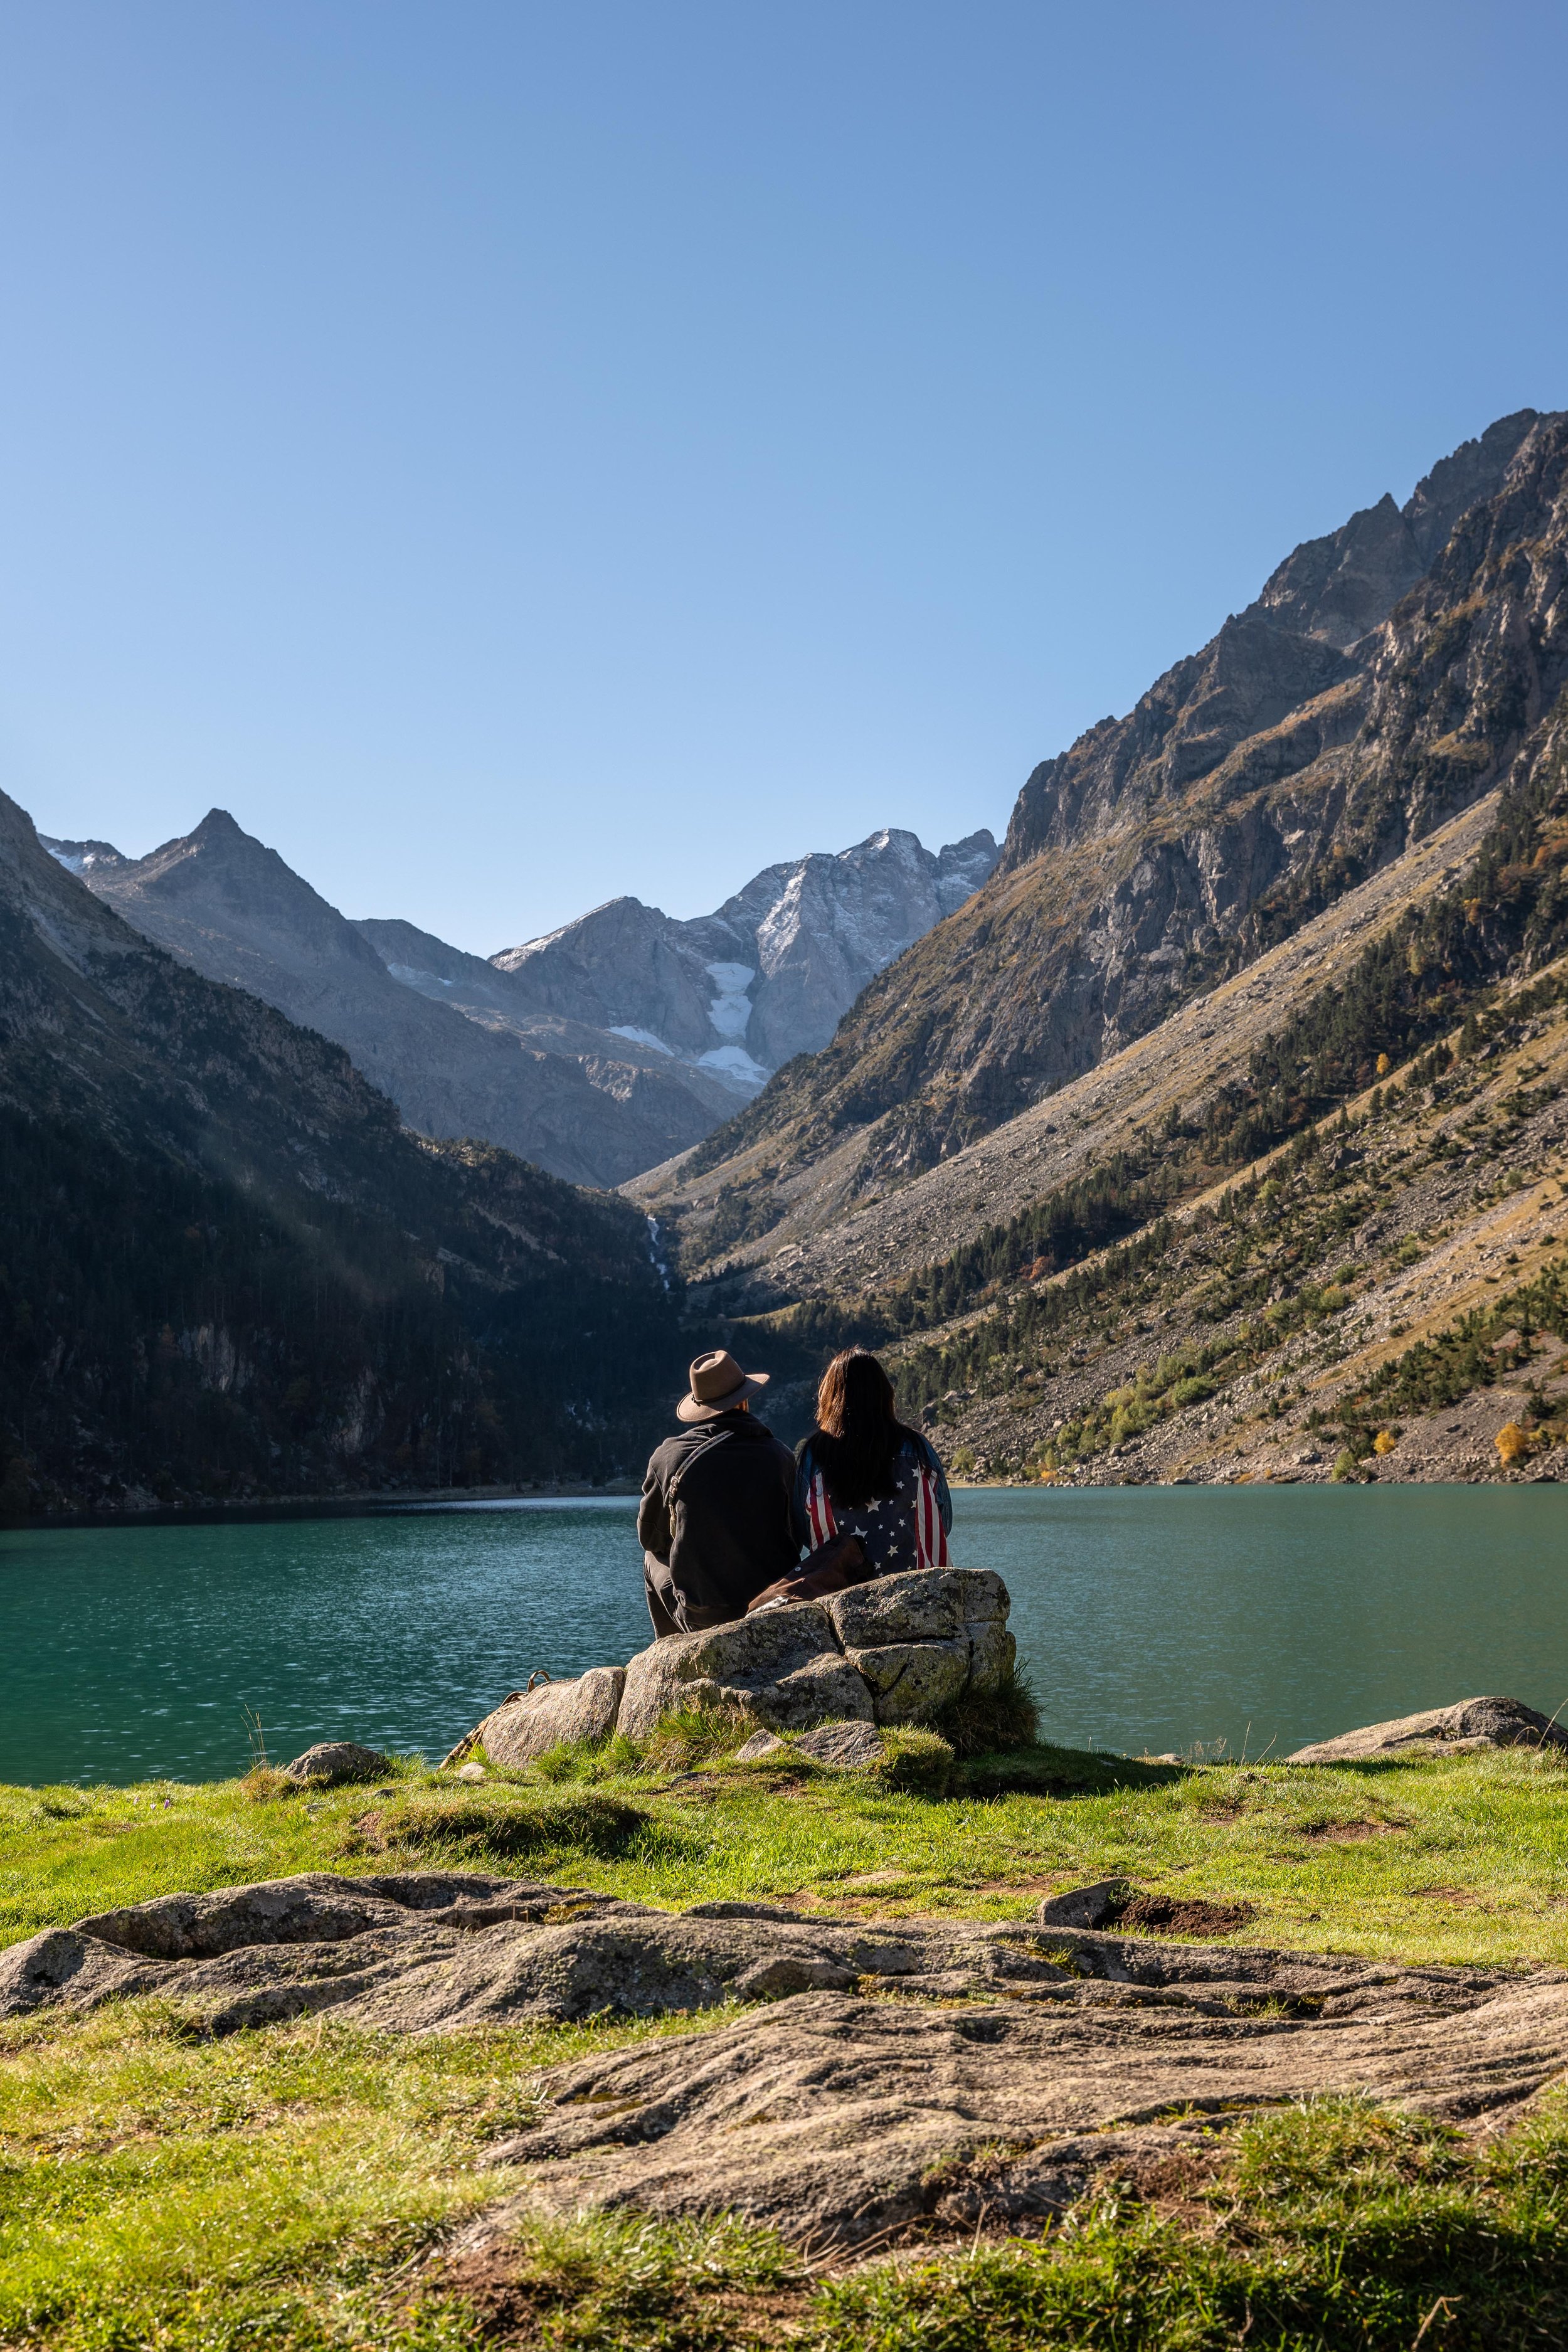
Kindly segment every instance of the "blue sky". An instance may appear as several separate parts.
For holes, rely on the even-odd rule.
[[[145,850],[224,804],[352,914],[400,915],[488,953],[625,890],[683,915],[705,910],[763,864],[901,823],[933,844],[1005,817],[1026,772],[1202,641],[1287,552],[1515,407],[1568,405],[1568,257],[1562,173],[1568,10],[1521,0],[1069,6],[898,0],[549,5],[392,0],[0,1],[0,782],[46,828]]]

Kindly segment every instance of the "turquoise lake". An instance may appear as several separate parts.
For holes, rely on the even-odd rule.
[[[406,1510],[347,1517],[0,1532],[0,1780],[28,1782],[205,1779],[242,1771],[249,1758],[246,1710],[258,1714],[274,1761],[329,1736],[436,1758],[494,1701],[542,1667],[557,1676],[626,1657],[648,1640],[631,1500],[591,1498]],[[1506,1692],[1548,1712],[1568,1705],[1568,1494],[1533,1487],[975,1489],[956,1496],[955,1559],[1003,1571],[1014,1596],[1013,1623],[1048,1737],[1069,1745],[1154,1752],[1221,1741],[1253,1755],[1482,1691]]]

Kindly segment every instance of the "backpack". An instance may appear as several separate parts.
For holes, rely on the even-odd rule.
[[[866,1581],[867,1555],[858,1538],[851,1534],[837,1535],[813,1551],[807,1567],[763,1589],[747,1605],[747,1616],[797,1601],[813,1601]]]

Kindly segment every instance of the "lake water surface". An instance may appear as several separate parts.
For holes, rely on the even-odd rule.
[[[396,1511],[349,1518],[0,1532],[0,1780],[119,1782],[156,1776],[196,1780],[242,1771],[249,1756],[245,1710],[256,1710],[275,1761],[324,1737],[436,1756],[536,1666],[558,1676],[626,1657],[648,1640],[631,1500],[593,1499]],[[973,1489],[956,1496],[955,1559],[1005,1575],[1021,1655],[1041,1700],[1042,1731],[1064,1744],[1154,1752],[1223,1740],[1254,1754],[1482,1691],[1507,1692],[1549,1713],[1568,1702],[1568,1494],[1534,1487]]]

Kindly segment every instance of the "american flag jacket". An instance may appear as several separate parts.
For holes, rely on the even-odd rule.
[[[833,1496],[813,1434],[798,1449],[795,1490],[795,1521],[802,1538],[814,1552],[836,1535],[855,1534],[865,1548],[870,1575],[951,1565],[948,1539],[952,1525],[952,1502],[944,1473],[932,1446],[919,1433],[909,1430],[892,1465],[892,1494],[867,1504],[849,1506]]]

